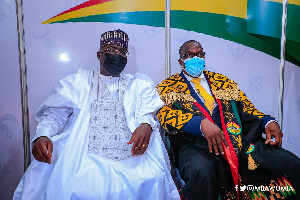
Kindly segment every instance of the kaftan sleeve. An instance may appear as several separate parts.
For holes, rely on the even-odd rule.
[[[59,134],[63,132],[73,112],[73,109],[80,109],[82,102],[82,96],[85,96],[84,92],[84,88],[86,84],[84,80],[84,75],[85,71],[80,70],[77,74],[72,74],[61,80],[56,84],[49,97],[44,101],[35,114],[35,119],[39,122],[38,124],[36,133],[32,140],[33,143],[38,137],[47,136],[51,140],[52,137]]]
[[[133,78],[133,80],[130,85],[129,89],[126,93],[125,100],[124,104],[127,111],[126,117],[132,119],[128,121],[129,127],[133,127],[137,128],[140,124],[145,123],[149,124],[153,129],[158,128],[158,124],[156,118],[155,120],[155,115],[158,110],[164,105],[160,98],[151,79],[147,75],[137,74]]]
[[[32,142],[36,140],[38,138],[42,136],[46,136],[50,139],[52,137],[61,133],[69,120],[69,118],[72,114],[73,109],[69,107],[48,107],[44,112],[40,122],[39,122],[37,127],[36,134],[32,140]]]

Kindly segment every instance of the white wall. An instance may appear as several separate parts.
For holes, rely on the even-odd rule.
[[[14,191],[24,172],[24,166],[22,134],[22,120],[20,82],[19,67],[18,41],[17,28],[17,21],[15,11],[16,10],[15,1],[2,0],[0,3],[0,200],[10,200]]]

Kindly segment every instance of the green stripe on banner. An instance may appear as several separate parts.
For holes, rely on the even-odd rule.
[[[292,4],[288,4],[287,13],[287,39],[292,41],[296,41],[296,42],[300,43],[300,6]]]
[[[281,39],[282,19],[282,11],[283,7],[282,3],[275,2],[262,0],[248,0],[247,11],[248,20],[247,27],[247,32],[259,35],[274,37],[274,38]],[[298,65],[299,67],[300,57],[300,6],[292,4],[288,4],[287,12],[286,43],[286,60]],[[268,41],[276,41],[276,40],[269,38]],[[257,36],[265,39],[266,37]]]
[[[221,38],[241,44],[255,49],[263,52],[279,59],[280,57],[280,39],[269,37],[263,35],[259,35],[247,33],[247,20],[245,19],[231,16],[227,16],[219,14],[200,12],[191,11],[171,10],[171,27],[174,28],[185,29],[183,30],[193,31]],[[288,48],[288,40],[286,51],[286,60],[300,66],[300,54],[293,53],[294,49]],[[291,47],[300,50],[300,43],[292,42]]]
[[[115,13],[98,15],[75,18],[61,21],[53,22],[56,23],[79,22],[102,22],[121,23],[131,24],[144,25],[160,27],[164,27],[165,21],[165,12],[163,11],[142,11],[140,12],[129,12]]]
[[[248,0],[247,9],[247,32],[249,33],[263,35],[273,37],[280,39],[281,38],[282,20],[282,4],[280,3],[270,1],[260,0]]]
[[[247,28],[247,32],[250,33],[263,35],[273,37],[280,39],[281,38],[282,20],[282,11],[283,7],[282,3],[275,2],[262,0],[248,0],[247,9],[247,15],[248,19]],[[287,13],[287,34],[286,38],[291,41],[300,42],[300,6],[292,4],[288,4]]]
[[[264,36],[265,35],[247,33],[247,21],[246,19],[218,14],[192,11],[171,10],[171,28],[177,28],[201,33],[217,37],[236,42],[263,52],[274,57],[279,58],[280,56],[280,39]],[[164,11],[140,11],[138,12],[127,12],[106,14],[76,18],[54,22],[55,23],[80,22],[105,22],[145,25],[159,27],[164,27],[165,19],[165,15]],[[286,45],[286,60],[300,66],[300,43],[292,41],[288,39]],[[295,28],[291,32],[289,28],[287,31],[292,33],[294,38],[300,37],[298,33],[300,30]],[[294,19],[289,21],[288,22],[288,26],[298,24],[300,19],[300,18]],[[298,11],[299,6],[292,5],[294,12]]]
[[[229,16],[219,14],[198,12],[188,11],[171,11],[171,28],[177,28],[197,32],[221,38],[239,43],[256,49],[266,53],[272,56],[279,58],[280,54],[280,41],[272,41],[272,43],[267,42],[263,39],[247,33],[246,31],[247,27],[247,23],[245,19]]]
[[[286,59],[293,63],[296,63],[296,61],[300,61],[300,5],[288,4],[287,13],[287,28],[286,32],[287,36],[286,49],[287,56],[291,56],[290,60]],[[300,66],[299,63],[298,66]]]

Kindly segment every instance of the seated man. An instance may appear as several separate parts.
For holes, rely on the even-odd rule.
[[[107,31],[101,35],[100,46],[97,56],[100,61],[100,70],[86,71],[82,70],[59,81],[52,93],[39,108],[35,116],[39,122],[36,134],[33,139],[33,147],[32,152],[35,159],[28,168],[14,194],[14,199],[35,200],[41,200],[45,199],[56,200],[83,199],[87,200],[96,199],[108,200],[175,199],[179,199],[179,195],[171,176],[170,171],[169,159],[159,133],[154,115],[163,104],[160,99],[151,80],[147,76],[140,74],[133,75],[121,73],[127,64],[128,36],[123,30]]]
[[[175,164],[185,185],[180,191],[181,199],[199,200],[236,199],[299,199],[300,188],[300,161],[298,157],[280,147],[282,143],[282,133],[279,126],[274,118],[264,114],[256,109],[234,81],[220,74],[203,70],[205,66],[205,53],[199,42],[192,40],[183,44],[179,50],[180,57],[178,61],[183,70],[180,74],[176,74],[166,79],[157,86],[158,92],[165,105],[157,114],[158,119],[166,131],[170,134],[169,138],[175,155]],[[260,135],[263,131],[266,135],[266,140]],[[270,140],[275,136],[275,141]]]

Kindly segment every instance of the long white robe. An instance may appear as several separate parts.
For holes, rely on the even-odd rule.
[[[166,199],[179,199],[178,192],[170,174],[170,165],[166,150],[160,136],[158,129],[158,124],[153,117],[156,112],[163,104],[160,99],[151,80],[147,76],[137,74],[131,77],[129,86],[125,93],[124,103],[125,115],[128,126],[132,133],[141,123],[146,123],[150,124],[153,130],[151,134],[150,143],[144,155],[132,157],[121,161],[114,161],[92,154],[87,154],[89,136],[88,132],[90,119],[92,71],[79,70],[77,74],[71,75],[63,79],[56,85],[54,90],[51,94],[40,107],[36,113],[36,118],[39,122],[36,135],[33,140],[41,136],[46,136],[50,138],[54,146],[53,151],[52,164],[47,164],[34,160],[29,167],[22,178],[15,192],[13,199],[36,200],[50,199],[48,200],[107,199],[115,200],[122,199],[135,200],[151,199],[155,200]],[[114,88],[113,83],[107,87]],[[68,117],[70,113],[73,113],[71,117]]]

